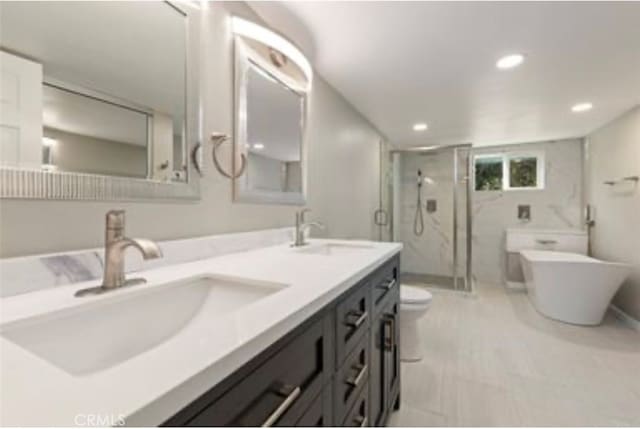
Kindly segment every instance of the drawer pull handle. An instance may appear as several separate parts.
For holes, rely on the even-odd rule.
[[[395,286],[396,282],[396,279],[394,278],[387,283],[385,284],[381,284],[377,287],[379,288],[387,290],[387,291],[391,289]]]
[[[346,323],[347,325],[357,329],[358,328],[364,323],[368,316],[368,312],[365,311],[361,313],[357,312],[351,312],[348,313],[347,312],[348,316],[357,317],[356,321]]]
[[[346,383],[354,387],[357,387],[366,375],[367,369],[368,368],[366,364],[364,365],[360,365],[353,368],[355,369],[359,369],[359,371],[355,378],[346,380]]]
[[[385,336],[384,341],[386,350],[392,351],[396,345],[395,342],[395,316],[392,314],[386,314],[382,317],[384,317],[384,322],[387,327],[389,325],[390,331],[388,338],[385,331]]]
[[[290,392],[279,406],[270,414],[261,426],[262,427],[270,427],[274,425],[278,420],[291,406],[301,393],[300,387],[297,387]]]
[[[355,423],[361,427],[366,427],[368,422],[368,420],[366,416],[358,416],[358,417],[354,419],[354,423]]]

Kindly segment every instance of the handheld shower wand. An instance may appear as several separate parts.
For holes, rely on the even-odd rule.
[[[424,231],[424,220],[422,210],[421,194],[422,182],[423,182],[422,177],[422,173],[420,169],[418,169],[417,192],[417,202],[416,211],[414,219],[414,234],[418,236],[422,235]]]

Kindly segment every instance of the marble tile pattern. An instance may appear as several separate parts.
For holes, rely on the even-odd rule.
[[[504,278],[506,256],[504,250],[505,230],[510,227],[541,229],[582,229],[583,187],[583,143],[581,139],[575,139],[552,142],[547,142],[474,149],[474,154],[503,153],[525,151],[543,151],[545,155],[545,190],[531,190],[487,191],[473,192],[473,270],[475,278],[481,282],[502,283]],[[517,208],[519,204],[531,205],[531,222],[522,222],[517,219]]]
[[[48,288],[102,278],[104,265],[103,248],[55,254],[49,254],[12,258],[0,259],[0,297],[12,296]],[[144,261],[139,252],[128,249],[125,254],[125,271],[129,273],[163,266],[176,264],[285,243],[293,239],[294,232],[293,228],[274,229],[217,235],[187,239],[164,241],[158,243],[163,253],[163,257],[155,260]]]
[[[399,167],[400,171],[395,189],[398,194],[395,200],[399,203],[394,214],[397,218],[395,222],[396,227],[395,240],[403,242],[402,261],[402,271],[418,274],[428,274],[442,276],[452,276],[453,263],[453,152],[418,154],[401,154]],[[420,168],[424,179],[422,187],[422,203],[421,207],[424,220],[424,231],[422,235],[414,234],[414,222],[417,206],[417,173]],[[427,213],[426,208],[427,200],[435,200],[437,207],[435,212]]]
[[[411,427],[440,426],[640,426],[640,420],[640,335],[609,313],[601,326],[587,327],[571,325],[545,318],[534,309],[523,292],[510,292],[501,287],[479,283],[476,297],[433,289],[433,300],[429,310],[419,322],[423,344],[424,359],[417,363],[402,363],[401,409],[390,416],[390,426]]]

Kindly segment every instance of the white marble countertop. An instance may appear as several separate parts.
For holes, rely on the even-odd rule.
[[[0,423],[4,426],[77,426],[88,415],[107,416],[115,420],[124,415],[127,426],[153,426],[161,423],[230,374],[368,274],[390,257],[401,250],[401,244],[365,242],[372,247],[336,256],[300,253],[285,244],[139,272],[137,276],[144,276],[149,283],[94,297],[74,298],[75,290],[97,285],[95,281],[57,287],[7,298],[0,300],[0,328],[9,323],[63,309],[80,306],[118,294],[129,294],[140,288],[150,288],[187,277],[203,274],[238,277],[287,285],[283,289],[236,311],[222,315],[198,313],[195,319],[176,334],[157,346],[115,366],[85,375],[72,375],[0,336],[0,364],[1,374]],[[331,240],[310,240],[313,246],[343,241]]]

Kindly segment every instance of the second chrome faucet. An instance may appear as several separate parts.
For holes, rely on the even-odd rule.
[[[309,209],[302,209],[296,213],[296,223],[295,240],[292,246],[297,247],[303,246],[308,244],[305,240],[306,231],[311,227],[315,227],[320,229],[324,229],[326,227],[320,222],[305,222],[305,214],[311,210]]]

